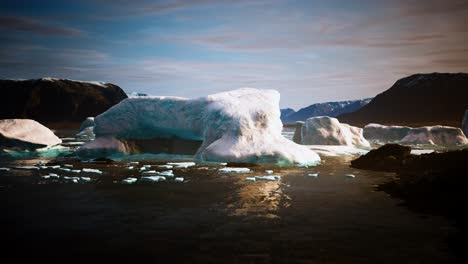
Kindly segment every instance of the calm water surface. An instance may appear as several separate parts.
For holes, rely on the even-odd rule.
[[[198,166],[186,169],[174,169],[176,176],[185,178],[185,183],[165,182],[149,185],[123,185],[115,182],[132,175],[139,177],[140,172],[125,170],[126,163],[96,164],[68,161],[75,168],[99,168],[104,174],[79,174],[92,177],[94,182],[81,184],[63,183],[40,179],[47,171],[12,170],[0,173],[1,220],[0,227],[2,238],[9,243],[0,249],[2,256],[12,256],[19,260],[24,259],[74,261],[105,260],[141,260],[145,259],[194,263],[445,263],[454,259],[447,247],[447,238],[455,231],[450,222],[440,217],[417,214],[400,205],[401,201],[375,190],[375,186],[388,180],[395,175],[353,169],[348,166],[351,158],[325,158],[321,165],[310,168],[290,168],[252,167],[253,172],[248,174],[225,174],[218,172],[219,167]],[[264,174],[264,169],[273,169],[276,175],[282,175],[280,182],[244,182],[245,177]],[[8,161],[2,159],[0,167],[33,164],[38,160]],[[320,177],[311,179],[307,174],[317,172]],[[354,179],[344,177],[349,173],[356,175]],[[156,164],[154,161],[140,164]],[[56,172],[62,176],[68,173]]]

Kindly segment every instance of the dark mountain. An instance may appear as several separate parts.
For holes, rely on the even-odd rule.
[[[107,83],[74,81],[65,79],[41,78],[43,79],[21,80],[0,80],[0,88],[2,96],[0,98],[0,119],[15,118],[22,118],[33,119],[42,123],[80,122],[89,116],[95,116],[105,111],[127,97],[126,93],[119,87],[113,84]]]
[[[307,107],[301,109],[296,112],[291,112],[288,114],[283,115],[283,113],[287,113],[288,109],[281,109],[281,119],[284,124],[288,124],[293,123],[297,121],[304,121],[308,118],[316,116],[326,116],[335,117],[341,114],[355,111],[359,109],[368,103],[373,99],[368,97],[367,99],[346,101],[333,102],[329,102],[313,104]]]
[[[388,125],[401,125],[414,126],[437,125],[445,125],[457,127],[461,126],[464,113],[468,108],[468,73],[432,73],[430,74],[416,74],[399,80],[388,90],[378,95],[368,104],[362,108],[352,113],[344,114],[337,117],[342,122],[357,126],[363,126],[370,123],[376,123]]]
[[[294,111],[296,110],[294,110],[290,108],[285,108],[287,109],[280,109],[281,113],[281,120],[282,120],[288,116],[296,112]]]

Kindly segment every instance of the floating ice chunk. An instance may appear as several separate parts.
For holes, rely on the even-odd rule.
[[[248,168],[230,167],[227,167],[217,170],[224,173],[249,173],[250,171],[250,169]]]
[[[256,181],[277,181],[281,179],[281,177],[280,176],[276,176],[270,175],[268,176],[256,176],[254,177]]]
[[[72,177],[64,176],[63,178],[66,182],[70,182],[77,183],[81,180],[80,179],[79,177]]]
[[[141,174],[144,175],[152,175],[161,176],[170,177],[174,177],[173,171],[172,170],[168,170],[160,172],[152,170],[150,171],[146,171]]]
[[[183,182],[184,180],[184,178],[182,177],[176,177],[174,180],[177,182]]]
[[[46,166],[41,166],[38,168],[43,169],[48,169],[48,167]]]
[[[62,166],[69,168],[73,168],[73,165],[69,164],[66,164]]]
[[[173,167],[173,165],[158,165],[158,168],[168,169],[172,169]]]
[[[48,175],[43,175],[45,176],[41,176],[41,178],[45,179],[49,179],[51,177]]]
[[[69,172],[76,173],[81,173],[81,170],[72,170]]]
[[[244,181],[249,182],[256,182],[256,178],[254,177],[246,177],[244,180]]]
[[[58,179],[61,177],[59,175],[52,173],[50,173],[46,176],[49,176],[49,178],[53,178]]]
[[[53,169],[59,169],[60,167],[60,165],[54,165],[52,166],[48,166],[48,168]]]
[[[122,182],[124,184],[132,184],[136,183],[138,179],[136,178],[125,178],[127,179],[123,179]]]
[[[2,167],[1,166],[0,171],[8,171],[11,169],[3,167]]]
[[[137,165],[140,163],[137,161],[133,161],[135,162],[129,162],[129,165]],[[135,179],[133,178],[127,178],[130,179]]]
[[[313,178],[318,178],[318,175],[320,174],[316,173],[310,173],[312,174],[308,174],[307,176]]]
[[[144,175],[156,174],[158,172],[154,170],[149,170],[151,171],[145,171],[141,174]]]
[[[161,176],[145,176],[140,178],[140,182],[147,182],[152,183],[156,182],[165,181],[166,179],[165,177]]]
[[[142,167],[141,166],[140,171],[144,171],[148,168],[145,167]]]
[[[72,170],[68,168],[58,168],[58,170],[69,172]]]
[[[80,180],[83,182],[91,182],[91,178],[89,177],[80,177]]]
[[[194,162],[171,162],[166,164],[169,165],[175,166],[175,168],[186,168],[191,167],[196,165],[196,163]]]
[[[104,173],[98,169],[83,168],[82,171],[87,173],[91,173],[102,174]]]
[[[34,165],[38,166],[42,166],[46,165],[47,162],[43,161],[39,161]]]
[[[129,170],[133,170],[134,168],[134,166],[130,166],[125,169]]]
[[[265,173],[269,175],[272,174],[273,174],[273,170],[265,170]]]
[[[27,170],[38,170],[41,168],[34,166],[17,166],[13,168],[16,168],[14,169]]]
[[[143,167],[148,169],[152,167],[152,165],[144,165],[141,167]]]
[[[344,174],[345,178],[355,179],[353,178],[357,177],[353,174],[345,174],[345,176]]]

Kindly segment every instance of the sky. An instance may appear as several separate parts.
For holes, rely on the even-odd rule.
[[[141,92],[153,95],[171,95],[187,97],[196,97],[243,87],[278,90],[281,94],[281,107],[301,108],[313,103],[373,97],[387,89],[400,78],[417,73],[440,72],[468,72],[468,0],[329,0],[325,1],[245,0],[230,1],[224,0],[152,0],[82,0],[66,1],[44,0],[40,1],[0,0],[0,78],[24,79],[50,77],[109,82],[119,85],[127,92]]]

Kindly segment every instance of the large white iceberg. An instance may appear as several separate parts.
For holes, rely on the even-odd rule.
[[[468,140],[460,128],[451,127],[445,126],[428,126],[424,127],[416,128],[411,129],[409,133],[399,143],[406,144],[419,144],[442,145],[448,146],[453,145],[463,145],[468,144]]]
[[[341,123],[335,118],[324,116],[312,117],[306,120],[301,129],[301,144],[306,145],[339,145],[361,147],[370,147],[369,143],[363,136],[362,128],[351,126],[347,124]]]
[[[196,159],[204,161],[265,163],[275,163],[285,165],[297,163],[304,164],[315,164],[321,160],[316,153],[285,138],[281,134],[282,128],[279,106],[280,95],[277,91],[243,88],[237,90],[210,95],[206,97],[191,99],[176,97],[145,97],[129,98],[121,102],[95,118],[95,125],[94,129],[97,139],[93,142],[87,144],[79,149],[78,154],[83,154],[119,152],[126,154],[139,152],[142,145],[148,148],[151,144],[142,144],[141,141],[152,142],[159,140],[173,141],[181,139],[187,141],[200,142],[193,154]],[[162,148],[162,152],[177,149],[177,145],[170,148]]]
[[[4,119],[0,121],[0,148],[19,149],[36,149],[55,146],[63,142],[51,130],[36,121],[29,119]]]

